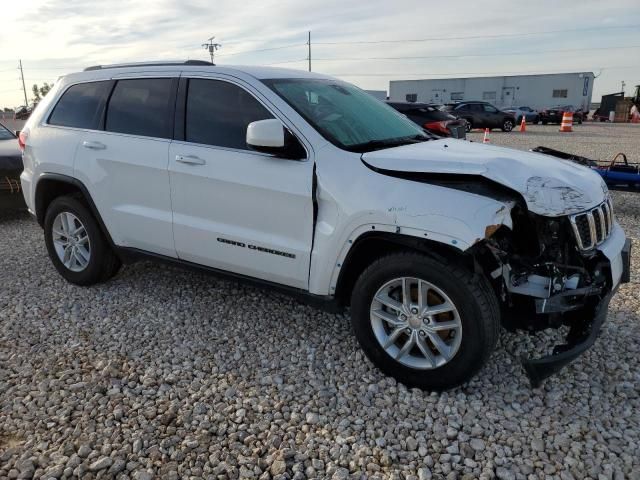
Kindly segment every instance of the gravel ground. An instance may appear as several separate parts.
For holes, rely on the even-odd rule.
[[[611,160],[619,151],[626,154],[630,162],[640,162],[640,125],[636,124],[588,123],[574,125],[572,133],[559,133],[559,125],[527,125],[527,131],[523,133],[518,132],[519,126],[513,132],[505,133],[497,129],[492,130],[490,134],[490,142],[498,145],[527,150],[539,146],[544,146],[587,157],[596,160]],[[484,133],[480,130],[474,130],[467,137],[474,141],[482,141]]]
[[[145,262],[127,267],[113,280],[99,287],[81,288],[63,282],[48,261],[40,227],[25,214],[0,214],[0,257],[3,261],[0,294],[0,478],[272,478],[525,479],[640,478],[640,331],[639,268],[634,266],[632,283],[623,286],[612,303],[609,319],[596,346],[538,390],[531,390],[516,357],[534,348],[540,353],[558,334],[548,333],[527,337],[505,333],[487,367],[465,387],[437,395],[408,389],[376,371],[364,357],[351,334],[347,316],[322,313],[289,298],[199,274]],[[640,249],[640,198],[631,193],[614,193],[618,219]],[[512,141],[522,137],[515,134],[491,136]]]

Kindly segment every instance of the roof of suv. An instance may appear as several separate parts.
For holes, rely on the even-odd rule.
[[[218,73],[225,73],[231,75],[242,73],[258,79],[289,78],[307,78],[328,79],[333,77],[303,70],[258,66],[222,66],[200,61],[169,61],[165,62],[150,62],[92,66],[81,72],[71,73],[63,77],[69,80],[76,80],[100,78],[110,78],[115,75],[124,75],[137,72],[142,73],[156,72],[160,73],[177,71],[199,73],[205,72]]]

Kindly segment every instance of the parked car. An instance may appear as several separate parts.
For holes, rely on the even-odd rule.
[[[392,107],[406,116],[415,123],[432,133],[441,136],[459,138],[466,138],[466,121],[462,119],[458,119],[448,113],[441,110],[439,105],[435,105],[415,102],[386,102]]]
[[[0,209],[25,207],[24,200],[21,189],[20,175],[23,169],[22,158],[22,154],[17,137],[13,133],[0,122]]]
[[[559,124],[562,122],[563,112],[571,112],[573,115],[573,123],[582,124],[585,115],[582,108],[576,108],[570,105],[563,106],[556,106],[539,111],[539,120],[543,125],[550,124]]]
[[[331,77],[310,72],[263,67],[219,67],[203,61],[95,67],[63,77],[37,107],[20,134],[24,165],[21,179],[27,204],[44,230],[45,245],[53,265],[68,282],[91,286],[115,276],[122,264],[148,257],[274,288],[336,312],[349,305],[354,332],[368,358],[384,372],[411,387],[443,390],[466,382],[486,363],[497,342],[501,326],[530,332],[569,324],[569,335],[555,354],[522,362],[534,386],[560,369],[594,344],[617,285],[629,279],[629,243],[613,215],[611,200],[600,176],[592,170],[540,154],[475,143],[436,139],[400,114],[353,85]]]
[[[463,119],[467,121],[467,132],[474,128],[499,128],[506,132],[510,132],[516,124],[515,116],[501,111],[491,104],[486,102],[474,101],[467,101],[445,105],[443,110],[458,118]]]
[[[532,123],[536,124],[539,120],[539,115],[537,111],[527,106],[521,106],[519,107],[511,107],[503,110],[504,112],[512,115],[515,117],[517,124],[520,124],[524,115],[526,123]]]
[[[31,114],[33,110],[33,106],[21,106],[17,108],[16,107],[14,114],[14,118],[17,120],[27,120]]]

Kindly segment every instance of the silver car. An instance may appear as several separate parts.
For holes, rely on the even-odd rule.
[[[539,121],[539,115],[537,111],[527,106],[521,106],[517,107],[511,107],[503,110],[503,111],[511,114],[515,117],[518,124],[520,124],[522,120],[522,116],[524,115],[527,123],[532,123],[537,124]]]

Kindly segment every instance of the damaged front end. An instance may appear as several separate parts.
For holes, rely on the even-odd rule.
[[[555,346],[551,355],[536,359],[520,358],[533,387],[537,387],[547,378],[561,369],[593,345],[606,318],[609,302],[618,285],[629,280],[630,245],[614,221],[611,202],[607,200],[591,210],[568,216],[547,217],[532,213],[519,203],[511,211],[513,228],[500,228],[482,242],[484,269],[490,272],[494,286],[502,301],[504,326],[511,330],[522,329],[532,333],[549,328],[569,327],[564,344]],[[616,252],[623,266],[613,263],[600,247],[613,236],[625,245]]]

